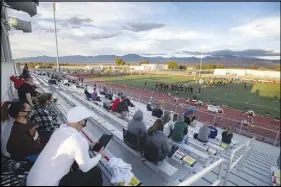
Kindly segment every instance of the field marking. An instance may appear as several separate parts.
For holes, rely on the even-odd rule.
[[[245,104],[249,104],[249,102],[258,94],[254,93],[254,94],[248,101],[247,100]]]
[[[246,104],[244,102],[238,101],[227,99],[226,99],[215,97],[208,96],[211,98],[222,100],[224,100],[234,102]],[[275,110],[280,111],[280,109],[266,106],[258,105],[249,103],[248,105],[253,105],[254,106],[267,108]]]

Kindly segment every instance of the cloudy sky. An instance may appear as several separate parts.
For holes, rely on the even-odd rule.
[[[150,56],[179,56],[206,55],[222,53],[273,59],[280,59],[280,2],[242,2],[238,3],[230,2],[219,2],[213,3],[199,2],[171,3],[167,2],[155,3],[138,3],[114,3],[60,2],[56,13],[57,21],[59,56],[74,55],[90,56],[112,54],[116,55],[135,54]],[[14,10],[8,10],[9,16],[32,22],[32,34],[14,30],[11,31],[10,40],[14,58],[37,56],[45,55],[50,56],[56,56],[55,40],[52,3],[46,2],[40,2],[38,9],[38,14],[31,19],[27,13]]]

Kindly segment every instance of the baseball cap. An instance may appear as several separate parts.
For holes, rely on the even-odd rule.
[[[71,123],[75,123],[88,118],[92,116],[93,114],[89,110],[84,107],[80,106],[76,106],[76,107],[71,108],[67,114],[67,122]]]

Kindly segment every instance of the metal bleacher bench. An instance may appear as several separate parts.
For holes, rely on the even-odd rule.
[[[136,156],[140,158],[141,158],[141,155],[137,152],[128,147],[123,141],[123,135],[121,131],[117,129],[113,126],[105,121],[99,117],[95,116],[95,118],[90,118],[92,119],[96,122],[102,127],[114,135],[115,139],[124,147]],[[168,176],[172,176],[177,170],[178,169],[169,164],[165,161],[163,161],[160,165],[156,166],[153,164],[145,160],[145,164],[156,172],[162,175],[162,173],[166,174]],[[100,112],[105,114],[115,120],[116,120],[121,123],[123,121],[112,114],[104,110],[100,110],[98,106],[95,104],[89,101],[78,98],[77,98],[76,94],[71,94],[92,109],[93,108],[94,108]],[[64,93],[59,91],[60,95],[70,102],[74,105],[79,105],[81,104],[74,101],[76,100],[71,100],[68,95]]]

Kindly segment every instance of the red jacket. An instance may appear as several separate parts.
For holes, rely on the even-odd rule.
[[[120,102],[120,99],[118,98],[116,99],[115,100],[112,105],[111,108],[112,111],[116,111],[118,106]]]
[[[14,86],[16,89],[20,88],[23,83],[24,85],[24,80],[18,79],[16,79],[16,77],[14,75],[10,77],[10,79],[13,83],[14,81]]]

